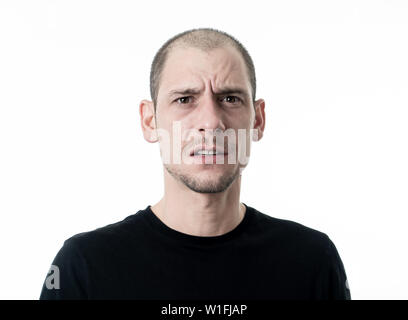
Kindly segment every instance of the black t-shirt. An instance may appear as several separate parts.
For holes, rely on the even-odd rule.
[[[278,219],[262,213],[244,203],[246,210],[243,220],[232,230],[222,235],[207,237],[189,235],[170,228],[159,219],[148,206],[119,222],[95,230],[77,234],[66,240],[52,263],[54,267],[53,280],[44,281],[40,299],[161,299],[165,300],[238,299],[351,299],[345,271],[342,261],[334,244],[326,234],[289,220]]]

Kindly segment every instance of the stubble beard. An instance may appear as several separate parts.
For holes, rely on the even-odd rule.
[[[225,191],[234,181],[240,174],[241,171],[238,165],[232,174],[228,172],[223,175],[216,181],[209,181],[207,180],[203,181],[194,176],[194,174],[185,174],[176,170],[165,164],[164,166],[168,173],[172,176],[177,180],[181,182],[187,187],[191,190],[200,193],[217,193]]]

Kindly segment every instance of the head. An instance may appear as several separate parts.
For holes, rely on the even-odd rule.
[[[170,175],[184,186],[196,192],[207,193],[216,193],[225,191],[239,176],[249,160],[251,140],[258,140],[262,138],[265,123],[264,104],[262,99],[255,100],[256,86],[255,70],[252,60],[247,51],[234,37],[215,29],[203,28],[190,30],[177,35],[166,42],[160,49],[153,60],[150,77],[150,88],[152,101],[143,100],[140,105],[140,111],[143,134],[147,142],[159,142],[165,169]],[[198,156],[193,153],[202,147],[208,149],[217,149],[221,154],[214,156]]]

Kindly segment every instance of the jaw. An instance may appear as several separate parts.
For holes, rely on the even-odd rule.
[[[224,191],[235,181],[237,177],[240,177],[241,170],[239,166],[234,166],[226,170],[218,170],[210,165],[199,165],[202,166],[207,166],[207,168],[192,170],[184,170],[177,166],[165,165],[165,187],[178,189],[180,187],[180,183],[193,191],[203,193],[215,193]]]

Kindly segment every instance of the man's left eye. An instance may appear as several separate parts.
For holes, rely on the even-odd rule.
[[[225,102],[236,103],[241,101],[241,99],[235,96],[227,96],[222,99],[227,101]]]

